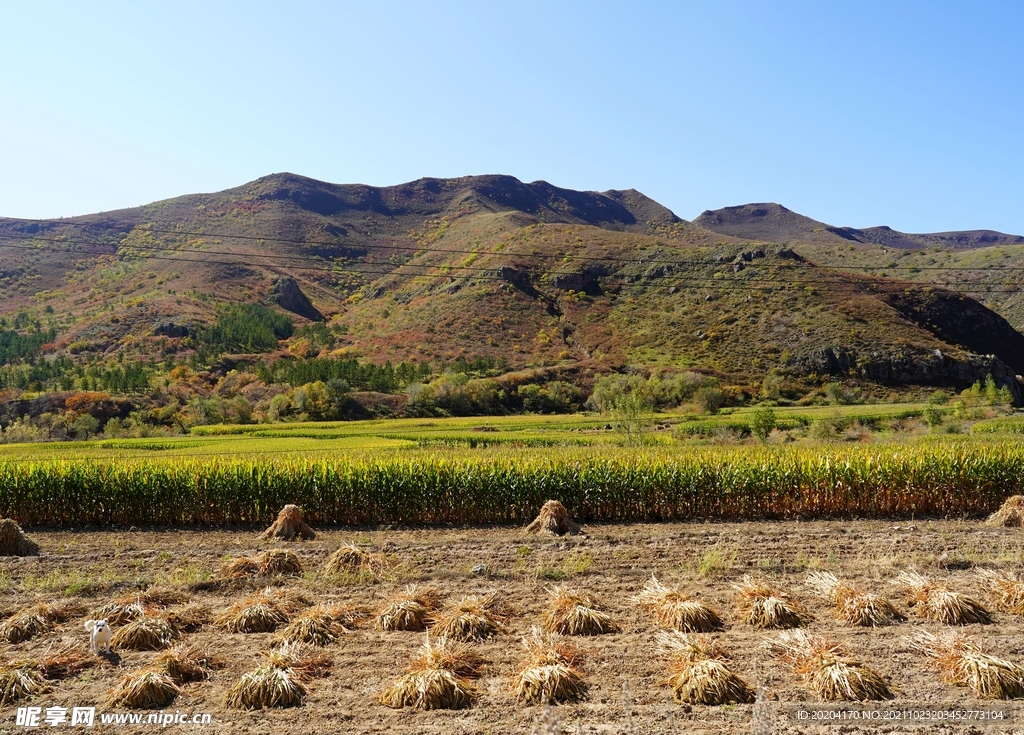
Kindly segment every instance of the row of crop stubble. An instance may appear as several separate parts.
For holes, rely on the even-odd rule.
[[[488,454],[422,452],[381,457],[241,458],[0,461],[0,514],[26,526],[61,527],[120,525],[224,525],[265,524],[286,503],[299,503],[312,524],[517,524],[529,522],[546,499],[558,498],[584,523],[672,520],[760,520],[802,517],[854,517],[971,516],[992,512],[1008,495],[1021,493],[1024,480],[1024,445],[968,443],[882,447],[768,448],[711,449],[687,452],[571,449],[510,451]]]

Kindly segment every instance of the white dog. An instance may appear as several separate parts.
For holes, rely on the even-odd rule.
[[[90,648],[95,655],[99,655],[102,648],[106,654],[110,652],[111,634],[111,630],[106,620],[88,620],[85,624],[85,629],[90,632]]]

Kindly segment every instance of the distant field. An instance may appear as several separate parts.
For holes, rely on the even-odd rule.
[[[317,523],[380,525],[524,523],[548,498],[559,498],[585,521],[720,520],[827,517],[975,516],[990,512],[1009,495],[1024,492],[1024,442],[1019,432],[893,437],[869,443],[835,441],[772,445],[694,440],[683,430],[692,423],[674,415],[651,416],[650,442],[640,447],[620,446],[623,437],[606,417],[585,416],[480,418],[204,427],[188,437],[108,440],[71,444],[10,445],[0,448],[0,513],[28,526],[258,524],[286,503],[299,503]],[[920,408],[901,405],[792,410],[778,409],[780,421],[805,421],[911,415]],[[701,421],[738,423],[749,420],[745,411]]]

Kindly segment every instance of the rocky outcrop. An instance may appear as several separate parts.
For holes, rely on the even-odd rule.
[[[1016,404],[1020,405],[1024,400],[1024,391],[1012,370],[995,355],[981,355],[966,353],[954,356],[939,350],[932,351],[910,348],[862,353],[854,349],[838,346],[824,348],[804,356],[789,360],[787,369],[802,374],[856,376],[864,380],[890,384],[909,384],[942,386],[963,389],[991,374],[997,385],[1008,387]]]
[[[283,309],[313,321],[324,321],[324,315],[316,309],[300,288],[292,276],[280,276],[275,281],[271,291],[271,296]]]

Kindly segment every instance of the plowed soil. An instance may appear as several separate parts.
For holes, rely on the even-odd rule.
[[[474,647],[487,661],[476,705],[461,711],[394,710],[379,704],[377,694],[404,672],[410,656],[424,641],[424,633],[375,631],[371,619],[325,649],[334,662],[330,675],[313,681],[302,707],[252,712],[230,711],[223,706],[225,690],[245,672],[258,665],[274,634],[229,634],[211,624],[184,638],[207,645],[221,665],[210,681],[187,684],[169,711],[212,714],[213,723],[201,730],[219,733],[531,733],[546,715],[542,707],[518,704],[509,693],[509,681],[521,657],[520,638],[541,622],[552,586],[565,583],[591,592],[622,627],[622,633],[576,639],[586,655],[587,700],[555,707],[548,716],[565,733],[800,732],[1024,732],[1024,703],[982,701],[965,688],[946,683],[907,639],[918,631],[944,632],[944,625],[919,618],[891,582],[899,572],[913,568],[983,602],[993,612],[994,624],[964,627],[994,654],[1024,665],[1022,617],[995,611],[980,568],[1020,572],[1024,566],[1024,531],[984,527],[976,521],[909,521],[614,525],[586,527],[584,535],[568,538],[527,536],[522,529],[496,528],[389,530],[322,529],[314,541],[286,544],[260,541],[254,531],[141,530],[31,533],[42,549],[40,557],[0,560],[0,610],[5,616],[36,601],[76,596],[86,611],[152,583],[175,586],[216,613],[266,584],[301,589],[314,601],[360,605],[372,610],[408,583],[430,584],[449,600],[469,593],[498,592],[513,611],[506,633]],[[861,710],[877,720],[812,720],[823,704],[788,666],[768,653],[763,644],[779,634],[743,626],[734,608],[735,586],[746,574],[765,578],[801,602],[815,617],[806,629],[845,642],[853,656],[877,670],[898,692],[896,700],[828,708]],[[630,601],[653,573],[665,584],[680,585],[719,612],[726,625],[719,638],[732,652],[734,669],[762,691],[758,704],[717,707],[677,704],[662,681],[667,662],[654,645],[655,626]],[[117,651],[77,677],[54,683],[50,693],[0,707],[0,733],[28,731],[14,725],[17,706],[102,706],[120,676],[147,665],[156,653]],[[830,571],[868,591],[887,595],[908,618],[904,624],[876,629],[854,628],[835,620],[828,604],[805,585],[807,573],[816,570]],[[228,558],[283,547],[296,551],[307,572],[300,578],[218,581],[217,572]],[[385,554],[393,566],[383,580],[325,575],[321,569],[328,556],[345,541]],[[52,632],[19,644],[0,643],[3,660],[37,656],[61,641],[86,641],[84,614],[61,624]],[[151,732],[159,726],[99,725],[93,732]],[[1002,720],[947,719],[971,710],[1001,713]],[[169,725],[165,731],[196,730],[192,725]]]

